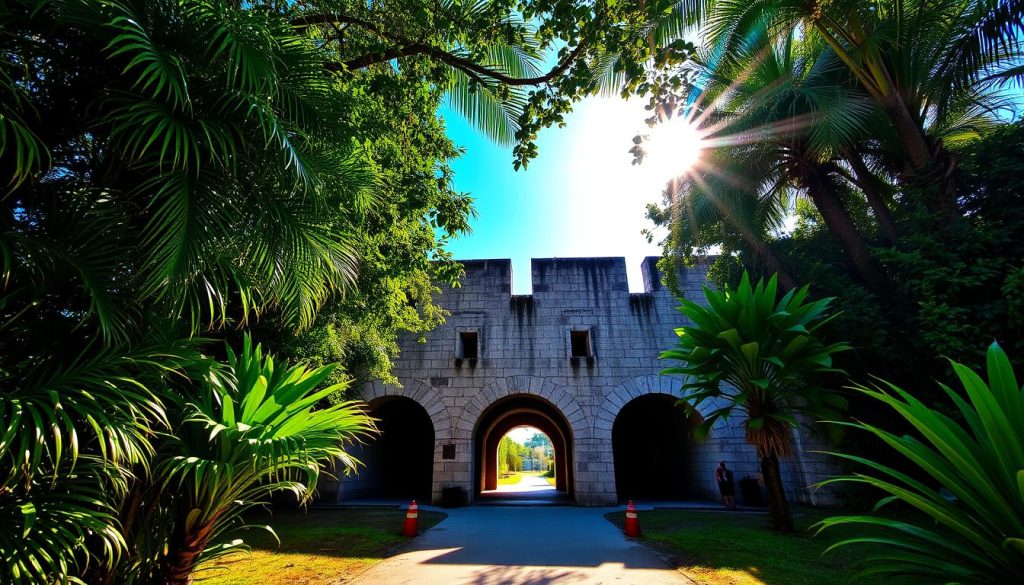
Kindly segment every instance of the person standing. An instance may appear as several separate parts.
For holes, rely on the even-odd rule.
[[[736,510],[735,497],[734,498],[735,491],[733,473],[726,466],[726,462],[723,460],[715,471],[715,479],[724,504],[727,510]]]

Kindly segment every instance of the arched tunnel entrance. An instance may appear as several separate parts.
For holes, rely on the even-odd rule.
[[[362,498],[413,499],[427,503],[431,502],[434,449],[434,429],[430,417],[421,405],[409,398],[398,396],[388,396],[373,401],[369,404],[371,416],[377,419],[377,424],[380,434],[368,440],[361,450],[354,449],[353,454],[365,464],[359,468],[358,474],[341,479],[342,499]]]
[[[711,474],[712,470],[697,469],[695,462],[698,447],[690,432],[699,421],[699,416],[689,417],[684,409],[676,404],[677,398],[664,394],[649,394],[633,399],[622,408],[613,424],[612,436],[616,486],[619,500],[635,499],[662,500],[686,500],[699,498],[699,473]]]
[[[555,477],[555,487],[567,499],[574,499],[573,452],[573,439],[569,423],[557,408],[546,401],[537,397],[520,395],[504,399],[493,404],[481,417],[474,433],[474,494],[478,498],[498,488],[498,456],[500,440],[510,431],[518,427],[534,427],[547,436],[551,441],[554,453]]]

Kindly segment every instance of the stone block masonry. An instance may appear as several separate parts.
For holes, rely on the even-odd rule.
[[[460,486],[472,498],[488,485],[487,434],[515,416],[550,418],[552,434],[564,434],[562,472],[564,488],[577,504],[585,506],[613,505],[633,494],[625,493],[615,477],[653,474],[638,484],[657,489],[659,482],[678,486],[673,499],[718,499],[712,469],[724,459],[733,470],[736,480],[759,473],[757,460],[737,419],[719,423],[706,441],[696,442],[677,432],[681,446],[622,476],[624,457],[635,456],[622,446],[663,434],[664,429],[620,422],[627,404],[655,404],[645,397],[664,396],[663,409],[674,409],[673,401],[683,396],[681,379],[658,375],[668,365],[659,360],[659,353],[675,345],[675,329],[683,323],[676,298],[661,284],[653,256],[642,261],[645,293],[629,293],[624,258],[533,259],[531,272],[533,295],[512,295],[512,271],[509,259],[463,261],[466,273],[459,288],[443,288],[437,302],[451,313],[445,324],[426,334],[424,344],[414,336],[402,339],[394,370],[402,386],[369,383],[360,393],[372,410],[380,403],[402,397],[418,404],[433,426],[433,458],[429,480],[431,500],[439,501],[443,487]],[[783,472],[791,499],[811,502],[809,486],[823,479],[828,467],[818,455],[802,451],[784,463]],[[372,444],[359,453],[368,465],[359,474],[344,477],[334,485],[321,484],[321,492],[334,490],[339,500],[372,494],[372,485],[382,463]],[[701,302],[706,269],[700,266],[687,270],[680,280],[686,297]],[[802,430],[795,444],[818,446],[818,442]],[[655,411],[634,409],[637,416],[660,420]]]

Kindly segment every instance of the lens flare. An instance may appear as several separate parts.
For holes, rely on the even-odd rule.
[[[702,136],[689,117],[680,116],[662,122],[653,128],[643,143],[644,157],[642,167],[666,182],[687,172],[699,159],[704,146]]]

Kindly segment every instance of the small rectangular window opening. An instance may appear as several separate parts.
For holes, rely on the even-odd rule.
[[[591,348],[589,331],[571,331],[570,335],[571,347],[571,356],[577,358],[585,358],[591,356]]]
[[[463,331],[465,332],[459,332],[459,348],[458,357],[465,359],[478,359],[478,336],[477,332]]]
[[[442,444],[442,459],[447,460],[454,460],[456,457],[456,444]]]

